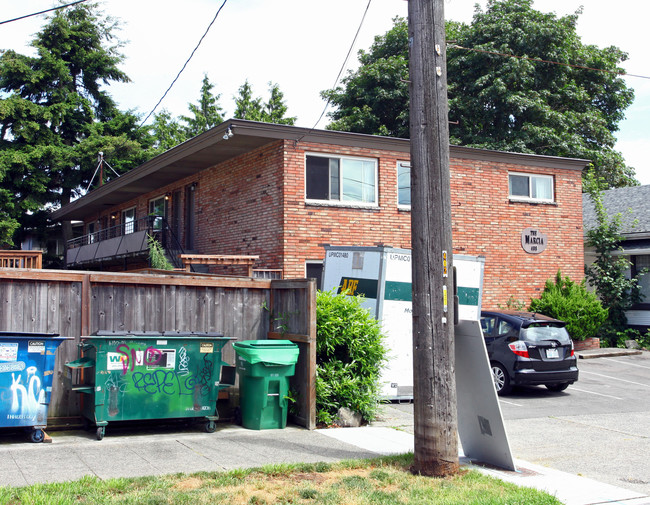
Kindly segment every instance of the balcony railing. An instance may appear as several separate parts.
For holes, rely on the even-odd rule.
[[[175,268],[184,268],[178,256],[185,252],[163,216],[146,216],[148,217],[131,221],[107,228],[78,237],[69,241],[66,256],[66,266],[78,264],[92,263],[148,253],[149,249],[149,237],[156,239],[164,248],[170,261]]]
[[[42,269],[42,257],[43,253],[39,250],[35,251],[17,250],[0,250],[0,268],[29,268]]]

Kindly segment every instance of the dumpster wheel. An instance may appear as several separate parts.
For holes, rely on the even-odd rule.
[[[204,423],[203,428],[206,433],[214,433],[216,430],[216,422],[212,420],[209,420]]]
[[[44,438],[44,431],[41,429],[35,429],[29,433],[29,440],[34,443],[39,443],[43,442]]]
[[[102,441],[105,435],[105,426],[98,426],[96,432],[96,436],[97,440]]]

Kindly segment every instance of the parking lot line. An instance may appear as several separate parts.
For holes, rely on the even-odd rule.
[[[523,405],[508,401],[500,399],[499,400],[500,402],[515,406],[522,407],[523,407]]]
[[[650,384],[646,384],[633,381],[629,381],[624,379],[622,379],[615,377],[588,371],[581,370],[580,373],[583,374],[595,375],[601,377],[619,381],[627,383],[641,386],[646,387],[650,387]]]
[[[621,398],[610,395],[595,392],[586,390],[578,389],[580,388],[571,387],[572,392],[573,391],[577,391],[596,395],[610,398],[618,400],[624,400]]]
[[[627,366],[633,366],[646,369],[650,369],[650,366],[639,365],[628,361],[622,361],[611,358],[601,358],[605,361],[611,361],[617,363],[623,364]]]

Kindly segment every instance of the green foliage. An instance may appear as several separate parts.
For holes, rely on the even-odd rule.
[[[149,260],[151,267],[155,269],[166,270],[172,270],[175,268],[173,266],[166,257],[164,249],[158,240],[156,240],[152,235],[147,235],[147,239],[149,248]]]
[[[0,182],[3,189],[0,193],[0,242],[13,241],[12,232],[41,210],[66,204],[88,186],[97,166],[97,158],[100,150],[116,172],[121,173],[145,160],[152,140],[137,124],[138,119],[133,113],[120,111],[104,87],[112,82],[128,82],[128,78],[118,67],[124,58],[118,51],[120,45],[113,45],[114,20],[102,16],[95,4],[84,4],[57,11],[31,42],[36,51],[36,56],[24,56],[12,50],[0,51]],[[45,221],[34,223],[30,225],[45,228]]]
[[[572,339],[580,341],[597,336],[602,325],[607,318],[608,311],[602,305],[595,294],[586,290],[584,281],[576,284],[567,277],[563,278],[559,269],[554,280],[547,279],[545,287],[539,299],[532,299],[529,307],[530,311],[543,314],[566,322],[566,327]]]
[[[522,311],[525,310],[526,306],[525,302],[517,299],[511,295],[505,305],[497,304],[498,308],[504,310]]]
[[[621,250],[620,243],[624,238],[620,232],[622,216],[619,214],[609,217],[602,201],[602,192],[598,189],[602,186],[601,179],[592,175],[587,180],[585,184],[587,192],[595,208],[597,220],[597,225],[586,233],[587,238],[586,245],[594,249],[596,257],[593,263],[585,268],[585,275],[588,283],[593,286],[604,307],[608,309],[608,318],[603,327],[600,337],[613,346],[617,344],[618,334],[627,330],[627,320],[625,312],[642,300],[643,296],[640,291],[639,277],[646,273],[645,269],[632,276],[627,276],[631,264],[629,260],[623,256],[614,253]]]
[[[378,405],[380,372],[387,355],[379,322],[371,316],[370,312],[361,306],[362,299],[358,297],[338,295],[333,291],[317,293],[317,363],[316,396],[317,422],[331,425],[340,407],[346,407],[361,414],[365,420],[370,421],[374,419]]]
[[[252,88],[247,79],[244,84],[239,88],[239,94],[235,99],[236,108],[234,114],[234,118],[272,123],[294,125],[296,117],[284,117],[288,108],[284,103],[284,96],[277,84],[269,82],[269,86],[270,98],[268,102],[264,103],[261,97],[254,98]]]
[[[181,116],[181,120],[185,121],[187,124],[185,131],[186,138],[190,138],[200,134],[223,122],[223,110],[218,103],[221,94],[213,95],[211,91],[214,86],[209,80],[207,75],[204,75],[202,83],[200,98],[198,104],[188,104],[189,109],[193,116]]]
[[[164,109],[154,116],[154,122],[151,128],[157,153],[163,152],[222,123],[225,113],[219,102],[222,94],[214,94],[211,90],[215,87],[209,80],[208,76],[204,75],[201,88],[199,101],[195,103],[189,103],[188,108],[191,115],[173,118],[168,111]],[[238,89],[239,95],[235,97],[235,110],[233,117],[240,119],[252,120],[270,123],[293,125],[297,117],[285,117],[288,108],[284,101],[284,95],[277,84],[269,82],[269,90],[270,96],[268,102],[264,102],[261,97],[254,98],[251,85],[247,81]]]
[[[596,172],[610,188],[638,184],[634,177],[634,170],[626,165],[621,154],[614,150],[616,132],[625,110],[633,101],[634,93],[617,73],[622,71],[620,64],[627,59],[627,54],[616,47],[601,48],[583,44],[575,29],[581,11],[563,18],[532,9],[533,0],[489,0],[484,11],[478,6],[471,24],[447,22],[447,70],[451,143],[464,146],[593,160]],[[408,25],[404,18],[396,18],[392,29],[375,40],[369,51],[359,51],[360,68],[344,77],[341,86],[320,93],[337,109],[329,114],[333,120],[328,129],[409,138]],[[566,65],[538,62],[531,59],[559,62]],[[577,65],[601,70],[589,70],[568,65]]]

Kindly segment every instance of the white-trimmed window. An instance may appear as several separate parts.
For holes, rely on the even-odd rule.
[[[163,219],[166,218],[166,201],[164,196],[160,197],[149,201],[149,216],[155,216],[153,222],[153,230],[157,231],[162,230],[163,226]]]
[[[136,232],[135,227],[136,207],[131,207],[133,208],[126,209],[122,211],[122,221],[123,233],[124,235]]]
[[[542,202],[554,202],[553,176],[521,173],[509,173],[509,197],[513,200],[518,200]]]
[[[411,166],[409,162],[399,162],[397,166],[398,195],[398,206],[411,207],[411,180],[410,176]]]
[[[333,203],[346,203],[366,205],[377,205],[377,161],[370,159],[323,155],[306,155],[306,199],[313,201],[325,201]]]

